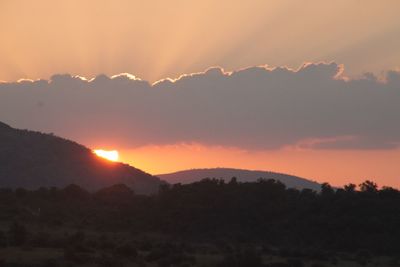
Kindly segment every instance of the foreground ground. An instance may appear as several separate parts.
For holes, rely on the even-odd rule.
[[[353,184],[336,190],[326,184],[322,185],[321,191],[287,189],[283,184],[273,180],[262,180],[252,183],[239,183],[234,179],[228,183],[213,178],[188,185],[163,186],[158,194],[151,196],[140,196],[124,185],[117,185],[91,193],[73,184],[63,189],[46,188],[30,191],[20,188],[15,190],[0,189],[0,267],[7,266],[115,266],[184,267],[188,266],[217,267],[325,267],[341,266],[346,267],[367,266],[400,267],[400,228],[400,194],[398,190],[386,187],[380,189],[372,182],[368,181],[360,185],[359,191]]]

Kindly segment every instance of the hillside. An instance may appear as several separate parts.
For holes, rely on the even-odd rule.
[[[307,179],[291,175],[273,172],[265,171],[246,170],[242,169],[224,168],[212,168],[208,169],[194,169],[175,172],[173,173],[156,175],[169,183],[181,183],[185,184],[200,180],[204,178],[221,178],[225,180],[228,180],[235,176],[239,181],[246,182],[253,182],[260,178],[280,180],[283,183],[289,188],[295,188],[299,189],[308,188],[315,190],[320,190],[320,184]]]
[[[159,186],[161,182],[160,179],[128,165],[122,163],[110,162],[95,155],[91,150],[80,144],[49,134],[24,130],[15,129],[5,124],[0,122],[0,187],[9,187],[13,188],[20,187],[31,189],[42,187],[63,187],[70,184],[76,184],[90,190],[94,190],[115,184],[125,184],[134,189],[135,193],[144,194],[157,192]]]

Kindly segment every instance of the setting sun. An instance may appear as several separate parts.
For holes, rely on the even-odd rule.
[[[119,155],[118,151],[114,150],[110,150],[110,151],[98,149],[93,152],[98,156],[106,159],[112,161],[118,161],[119,157]]]

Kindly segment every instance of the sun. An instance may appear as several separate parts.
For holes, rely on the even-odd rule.
[[[99,149],[93,150],[93,152],[98,156],[114,162],[119,160],[119,154],[117,150],[110,150],[110,151]]]

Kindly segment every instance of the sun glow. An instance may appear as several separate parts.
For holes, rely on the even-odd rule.
[[[114,162],[119,160],[119,155],[118,151],[114,150],[106,151],[108,150],[97,149],[92,151],[98,156]]]

